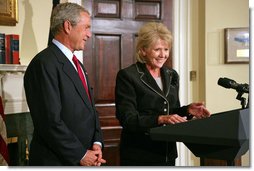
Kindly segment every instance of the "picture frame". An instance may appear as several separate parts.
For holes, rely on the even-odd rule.
[[[0,0],[0,25],[9,26],[15,26],[18,22],[18,0]]]
[[[225,28],[225,63],[228,64],[235,64],[239,63],[240,64],[249,63],[249,39],[249,29],[248,27],[244,27],[242,28]]]

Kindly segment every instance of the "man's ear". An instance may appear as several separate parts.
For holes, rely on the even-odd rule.
[[[65,22],[64,20],[63,27],[63,31],[68,34],[68,32],[69,34],[72,28],[72,26],[70,22],[70,21],[66,20]]]

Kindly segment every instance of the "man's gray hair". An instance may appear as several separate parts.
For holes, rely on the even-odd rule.
[[[59,31],[63,29],[63,26],[64,22],[68,20],[71,24],[71,25],[75,26],[80,20],[80,13],[83,12],[84,12],[90,15],[90,13],[83,7],[75,3],[71,3],[67,2],[68,3],[61,3],[56,6],[53,10],[51,14],[50,25],[50,29],[53,36],[55,36]]]

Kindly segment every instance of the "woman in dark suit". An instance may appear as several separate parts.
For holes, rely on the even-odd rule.
[[[204,107],[203,103],[191,103],[190,105],[181,107],[178,94],[179,90],[179,76],[175,70],[163,66],[169,56],[172,45],[172,36],[170,31],[163,24],[152,22],[143,26],[139,31],[136,49],[137,57],[137,63],[119,71],[117,75],[115,95],[116,95],[116,116],[120,122],[121,126],[123,127],[122,131],[120,147],[120,164],[126,166],[147,166],[154,165],[160,166],[167,165],[174,166],[177,155],[176,143],[174,142],[166,143],[168,142],[152,141],[147,133],[150,128],[161,126],[165,124],[174,124],[182,122],[185,122],[193,117],[200,118],[209,117],[210,115],[209,111]]]
[[[83,50],[87,39],[91,37],[91,33],[90,29],[91,23],[89,13],[82,7],[74,3],[62,3],[55,7],[51,16],[51,31],[54,37],[53,41],[49,46],[34,57],[27,68],[24,78],[24,84],[26,96],[31,115],[33,121],[34,129],[33,138],[30,145],[29,164],[39,166],[52,166],[50,165],[61,166],[66,165],[71,166],[75,165],[98,166],[106,162],[102,157],[103,140],[102,133],[94,104],[93,96],[84,67],[77,59],[76,62],[73,53],[77,50]],[[79,76],[78,71],[86,78],[88,89],[88,95]]]

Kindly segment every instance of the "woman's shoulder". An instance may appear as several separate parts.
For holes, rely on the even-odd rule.
[[[166,67],[168,66],[163,66],[163,68],[162,69],[167,73],[174,76],[178,76],[178,74],[176,70],[172,68]]]
[[[137,65],[135,62],[134,64],[132,64],[124,68],[119,70],[119,73],[131,73],[136,72],[137,68],[136,64]]]

